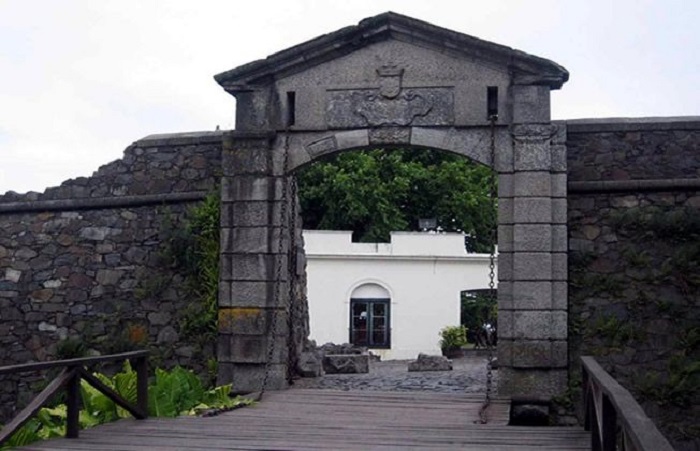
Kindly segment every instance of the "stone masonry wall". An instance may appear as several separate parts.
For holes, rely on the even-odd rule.
[[[18,194],[10,192],[0,197],[0,366],[68,357],[78,343],[88,352],[105,354],[149,347],[156,363],[166,367],[181,363],[206,375],[208,361],[215,358],[214,343],[202,343],[182,333],[180,323],[188,303],[183,276],[169,263],[163,243],[169,232],[182,226],[188,209],[217,188],[221,163],[221,138],[219,133],[147,137],[127,148],[123,158],[102,167],[92,176],[70,180],[43,193]],[[17,377],[0,378],[0,421],[6,418],[45,382],[43,374],[23,374]]]
[[[621,383],[628,388],[678,449],[698,449],[700,434],[696,419],[700,417],[700,313],[700,150],[700,120],[668,119],[648,121],[572,121],[568,122],[569,232],[569,353],[573,386],[580,382],[579,356],[592,355]]]
[[[215,357],[213,346],[203,345],[181,334],[179,318],[187,302],[182,275],[165,263],[162,243],[169,229],[180,227],[188,209],[217,187],[221,169],[221,132],[151,136],[127,148],[123,158],[100,168],[93,176],[70,180],[43,193],[0,195],[0,366],[56,358],[67,353],[66,339],[77,338],[93,352],[108,353],[149,344],[157,359],[164,365],[185,364],[205,372],[206,361]],[[696,251],[694,215],[700,210],[700,123],[699,119],[567,121],[569,206],[569,353],[572,387],[576,385],[579,355],[592,354],[635,395],[677,445],[691,443],[697,432],[686,419],[698,418],[698,391],[693,392],[688,364],[698,361],[700,297]],[[0,421],[24,401],[10,394],[19,392],[21,397],[41,385],[43,374],[0,379]],[[645,217],[665,218],[669,211],[676,215],[665,223],[645,221]],[[686,229],[673,229],[673,224],[687,225]]]

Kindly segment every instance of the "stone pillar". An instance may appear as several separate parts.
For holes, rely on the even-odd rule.
[[[513,122],[511,129],[513,144],[512,170],[508,171],[499,170],[499,313],[498,324],[500,377],[499,390],[502,394],[547,400],[566,389],[567,378],[566,215],[566,170],[565,155],[560,144],[552,146],[552,138],[556,130],[549,118],[549,86],[513,86]]]
[[[288,352],[287,340],[289,335],[287,315],[288,281],[287,261],[288,236],[283,236],[283,248],[280,254],[281,214],[284,179],[279,162],[279,152],[273,145],[275,134],[271,132],[249,132],[231,131],[224,136],[222,161],[223,171],[221,187],[221,248],[219,298],[218,384],[232,383],[234,392],[260,391],[266,368],[270,340],[274,340],[274,351],[271,357],[268,389],[286,388]]]

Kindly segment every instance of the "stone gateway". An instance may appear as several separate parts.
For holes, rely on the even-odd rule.
[[[264,374],[269,373],[268,386],[282,389],[301,349],[306,323],[303,289],[294,288],[302,276],[303,247],[300,238],[300,222],[288,176],[298,168],[328,154],[377,146],[426,148],[457,153],[491,167],[498,175],[499,195],[499,339],[500,389],[504,394],[549,397],[564,390],[567,382],[566,221],[566,158],[564,131],[550,122],[550,90],[561,88],[569,73],[555,62],[388,12],[216,76],[216,81],[237,100],[236,129],[224,135],[222,194],[222,215],[233,219],[223,230],[220,317],[228,319],[221,324],[219,347],[219,382],[234,384],[236,391],[258,390]],[[496,150],[491,155],[491,119],[495,120],[493,132]],[[291,221],[279,219],[294,212]]]

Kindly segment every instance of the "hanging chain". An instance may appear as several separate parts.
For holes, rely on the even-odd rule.
[[[491,246],[489,261],[489,301],[489,310],[497,302],[495,286],[496,272],[496,257],[495,253],[497,236],[496,229],[497,224],[496,201],[497,194],[495,157],[496,155],[496,126],[497,116],[493,115],[489,117],[490,127],[490,144],[491,162],[492,168],[489,179],[490,197],[491,202],[490,209],[492,222],[490,242]],[[484,402],[479,412],[479,418],[478,423],[483,424],[488,424],[487,411],[491,401],[493,378],[494,343],[493,342],[491,310],[488,311],[487,318],[486,342],[487,350],[486,393]]]
[[[284,140],[284,145],[282,185],[280,212],[279,237],[275,264],[276,268],[274,284],[274,306],[271,312],[271,322],[267,337],[268,341],[265,369],[260,391],[257,400],[261,401],[267,388],[274,355],[278,324],[278,317],[282,280],[282,269],[284,262],[285,255],[284,250],[284,239],[286,230],[289,225],[288,210],[287,206],[289,178],[288,172],[289,160],[289,133],[285,133]]]
[[[289,198],[291,205],[291,209],[288,220],[288,228],[290,236],[288,268],[288,294],[287,301],[288,347],[288,353],[287,378],[288,383],[292,384],[295,373],[295,369],[297,362],[297,348],[296,337],[294,331],[294,321],[296,313],[293,309],[297,307],[296,297],[297,279],[297,251],[297,187],[297,180],[294,174],[289,174],[290,193]]]

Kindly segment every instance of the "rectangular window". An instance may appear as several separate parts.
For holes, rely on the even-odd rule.
[[[350,342],[355,345],[373,348],[390,348],[390,323],[389,316],[390,304],[389,299],[357,299],[353,298],[351,301],[351,307]]]

